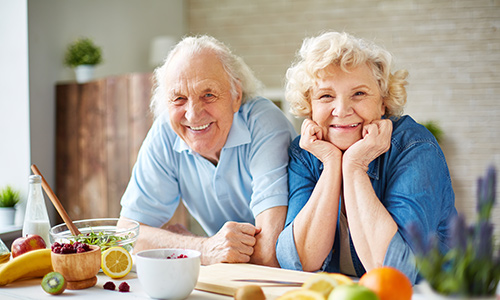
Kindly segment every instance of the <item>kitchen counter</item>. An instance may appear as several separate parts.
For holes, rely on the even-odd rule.
[[[32,279],[15,282],[6,286],[0,287],[0,299],[4,300],[19,299],[30,299],[37,300],[48,299],[52,300],[67,299],[96,299],[116,300],[139,299],[151,299],[142,289],[142,287],[135,273],[131,272],[124,278],[117,280],[112,280],[103,273],[98,273],[98,282],[94,287],[81,290],[66,290],[63,294],[59,295],[55,298],[51,295],[47,294],[42,288],[40,284],[41,278]],[[215,299],[217,300],[232,299],[232,297],[225,296],[202,291],[194,290],[187,299],[190,300],[205,300]],[[130,292],[124,293],[116,291],[105,290],[102,286],[108,281],[113,281],[117,287],[120,283],[124,281],[128,283],[130,287]]]
[[[131,272],[124,278],[117,280],[112,280],[101,271],[98,275],[98,282],[94,287],[81,290],[67,290],[62,294],[57,296],[57,299],[100,299],[113,300],[142,299],[151,299],[143,290],[135,272]],[[6,286],[0,287],[0,299],[4,300],[19,299],[31,299],[35,300],[46,299],[55,300],[54,296],[48,294],[43,291],[40,284],[41,278],[32,279],[15,282]],[[217,278],[217,266],[211,266],[202,266],[200,272],[200,278],[198,282],[197,288],[205,286],[211,286],[208,290],[216,285],[230,285],[228,281],[233,281],[227,278]],[[290,280],[287,276],[282,277],[282,275],[288,272],[292,272],[303,273],[303,272],[292,271],[251,265],[247,265],[249,271],[246,273],[233,272],[240,275],[235,278],[241,278],[241,276],[258,278],[265,274],[271,273],[280,274],[280,278],[270,274],[267,276],[272,278]],[[201,290],[195,289],[187,299],[190,300],[224,300],[233,299],[233,297]],[[128,283],[130,287],[130,292],[125,293],[103,289],[103,285],[108,281],[113,281],[117,287],[120,283],[124,281]],[[422,300],[426,299],[421,292],[421,286],[414,286],[414,294],[412,300]],[[232,269],[237,270],[246,264],[222,264],[226,271]],[[291,289],[295,289],[298,287],[281,287],[278,294],[280,295]],[[264,291],[272,291],[267,287],[263,286]],[[269,299],[276,298],[273,294]],[[276,292],[276,287],[272,289]],[[298,276],[292,274],[289,276]]]

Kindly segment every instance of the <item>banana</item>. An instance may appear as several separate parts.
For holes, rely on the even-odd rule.
[[[0,286],[6,285],[20,279],[39,277],[42,277],[53,270],[51,258],[51,249],[36,249],[38,250],[33,250],[16,257],[5,263],[0,265]]]

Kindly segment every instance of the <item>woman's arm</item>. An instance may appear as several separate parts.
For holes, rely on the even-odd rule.
[[[388,246],[398,229],[397,224],[376,195],[367,172],[369,163],[389,149],[392,130],[392,124],[390,120],[378,120],[364,127],[363,138],[352,146],[345,152],[342,165],[343,173],[343,189],[347,218],[352,240],[359,258],[367,271],[383,265]]]
[[[324,168],[317,183],[309,199],[296,217],[294,221],[293,233],[295,241],[295,245],[304,271],[316,271],[320,269],[325,259],[332,249],[335,236],[338,213],[342,174],[341,165],[342,155],[341,151],[332,144],[322,140],[323,135],[319,126],[314,122],[310,120],[305,120],[302,126],[300,144],[301,148],[308,151],[318,158],[323,164]]]

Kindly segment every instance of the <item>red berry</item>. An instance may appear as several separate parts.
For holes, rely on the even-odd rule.
[[[119,292],[128,292],[130,291],[130,287],[126,282],[122,282],[119,286],[118,288]]]
[[[104,289],[111,290],[115,290],[115,284],[113,282],[107,281],[109,282],[106,282],[103,286]]]

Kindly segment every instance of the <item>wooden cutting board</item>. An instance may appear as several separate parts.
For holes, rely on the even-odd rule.
[[[262,283],[254,283],[233,281],[236,279],[258,279],[303,282],[314,273],[281,269],[250,264],[238,264],[220,263],[207,266],[201,266],[196,289],[230,296],[234,296],[236,289],[242,286],[251,284],[261,286],[267,299],[274,299],[282,295],[289,290],[301,288],[296,286],[282,286],[274,284]]]

